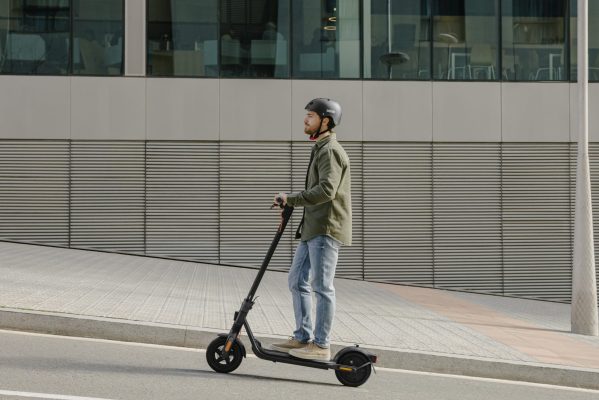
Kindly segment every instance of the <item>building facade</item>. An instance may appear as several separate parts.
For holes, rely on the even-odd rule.
[[[277,226],[279,215],[268,208],[275,192],[302,189],[311,146],[303,132],[304,105],[313,97],[331,97],[341,102],[344,117],[336,132],[351,158],[354,223],[353,246],[342,249],[337,276],[560,301],[570,300],[576,157],[576,2],[567,0],[41,0],[0,0],[0,238],[79,248],[88,248],[234,265],[259,265]],[[589,34],[590,80],[590,129],[591,169],[595,200],[599,192],[599,0],[590,0]],[[296,242],[291,238],[301,215],[297,212],[272,261],[273,268],[288,269]]]

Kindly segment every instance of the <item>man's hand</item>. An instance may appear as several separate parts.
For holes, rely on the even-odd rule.
[[[278,193],[277,193],[274,198],[274,204],[280,204],[284,206],[286,205],[287,201],[287,194],[282,192]]]

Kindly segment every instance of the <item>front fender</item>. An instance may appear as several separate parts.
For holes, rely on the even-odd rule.
[[[242,341],[238,338],[237,337],[236,341],[240,347],[242,354],[244,358],[247,358],[246,354],[246,350],[244,345]],[[225,333],[221,333],[217,335],[220,337],[224,337],[227,338],[229,334]]]

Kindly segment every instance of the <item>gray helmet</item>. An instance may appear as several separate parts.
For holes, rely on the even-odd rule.
[[[315,98],[308,103],[305,108],[306,110],[315,112],[317,114],[322,118],[326,117],[330,117],[329,129],[331,129],[339,124],[341,120],[342,112],[341,106],[336,101],[326,98]]]

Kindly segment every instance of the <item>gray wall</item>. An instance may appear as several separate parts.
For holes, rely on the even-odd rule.
[[[128,77],[114,78],[25,76],[0,76],[0,119],[2,123],[0,138],[96,140],[100,139],[133,140],[305,140],[302,130],[303,107],[312,97],[325,96],[339,99],[344,109],[343,123],[337,131],[342,139],[359,141],[524,142],[567,142],[576,140],[576,85],[567,83],[485,83],[276,80],[186,79]],[[590,85],[590,141],[599,141],[599,114],[594,112],[599,106],[599,83]]]

